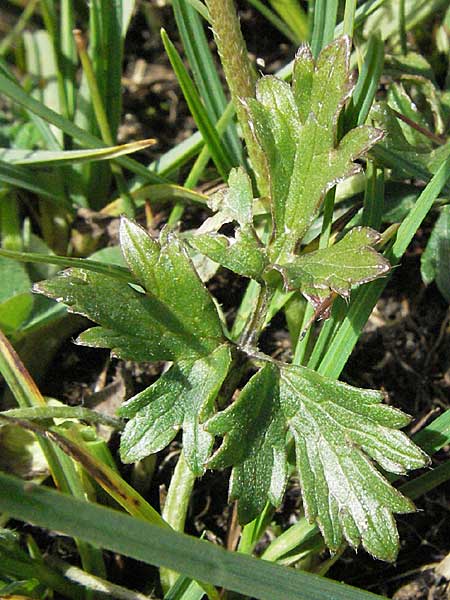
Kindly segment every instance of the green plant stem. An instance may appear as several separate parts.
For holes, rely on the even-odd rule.
[[[312,333],[312,329],[314,313],[314,307],[308,302],[305,312],[299,336],[294,353],[293,364],[298,365],[304,364],[307,351]],[[335,188],[327,193],[324,202],[322,230],[319,241],[319,249],[327,248],[329,245],[332,227],[334,207],[336,192]]]
[[[0,209],[0,229],[1,247],[8,250],[17,251],[21,251],[23,246],[19,211],[19,204],[16,195],[13,190],[9,190],[5,197],[1,198]]]
[[[322,229],[319,241],[319,249],[327,248],[329,245],[332,227],[334,207],[336,192],[336,188],[334,188],[329,192],[328,192],[324,200],[323,219]]]
[[[162,515],[164,519],[171,527],[177,531],[183,531],[184,529],[187,511],[189,504],[190,496],[195,480],[195,476],[189,468],[185,459],[183,452],[181,452],[171,480]]]
[[[56,557],[49,556],[47,560],[49,564],[63,574],[66,579],[85,588],[113,598],[117,600],[153,600],[154,596],[149,596],[128,589],[91,574],[67,563]]]
[[[186,517],[193,488],[195,481],[195,476],[189,468],[182,452],[181,452],[170,483],[162,515],[164,519],[174,530],[184,532]],[[162,587],[165,592],[175,583],[179,575],[175,572],[167,569],[162,568],[160,571],[160,578]]]
[[[195,477],[189,468],[182,452],[181,453],[170,484],[162,516],[168,524],[178,531],[183,531],[191,494],[195,481]],[[244,348],[256,344],[263,327],[273,292],[265,286],[260,287],[254,311],[249,316],[238,343]],[[230,370],[227,378],[222,387],[222,396],[219,403],[223,406],[228,402],[238,385],[244,371],[247,367],[247,362],[241,355],[237,355]],[[160,574],[162,587],[166,591],[174,584],[178,577],[176,573],[162,568]]]
[[[406,33],[405,10],[405,0],[399,0],[399,27],[400,43],[402,52],[405,56],[407,53],[407,42]]]
[[[58,94],[61,107],[61,115],[67,119],[70,119],[68,108],[65,82],[64,79],[64,70],[61,66],[60,39],[59,30],[57,23],[55,4],[52,0],[41,0],[39,6],[45,26],[51,41],[55,62],[57,66],[56,71],[56,77],[58,89]]]
[[[10,343],[0,330],[0,370],[7,384],[13,393],[17,402],[21,408],[46,407],[46,402],[39,390]],[[85,491],[71,459],[60,452],[49,440],[38,438],[39,443],[46,459],[55,484],[62,492],[71,494],[78,498],[86,500]],[[103,574],[104,570],[103,560],[101,551],[83,540],[75,539],[83,566],[87,570]],[[92,595],[89,591],[85,593],[88,600]]]
[[[114,146],[114,140],[111,131],[100,91],[97,82],[91,60],[87,51],[85,38],[80,30],[77,29],[73,31],[76,46],[87,82],[92,99],[93,106],[96,119],[103,141],[110,146]],[[133,216],[135,212],[135,205],[133,197],[129,192],[123,172],[120,166],[113,163],[111,169],[114,175],[119,192],[122,199],[125,214],[129,216]]]
[[[233,0],[206,0],[213,28],[214,36],[223,67],[227,82],[246,144],[251,163],[254,170],[260,195],[268,195],[269,188],[266,171],[265,158],[250,128],[247,113],[241,99],[255,96],[255,75],[247,55],[247,49],[242,34],[239,21]]]
[[[85,591],[82,587],[68,580],[62,575],[45,564],[41,563],[36,560],[32,562],[26,562],[9,555],[5,552],[0,551],[0,555],[2,574],[6,574],[12,577],[24,580],[27,579],[36,579],[42,584],[50,589],[55,591],[63,597],[75,600],[82,600],[86,598]]]
[[[238,342],[239,346],[244,349],[250,347],[255,346],[260,335],[264,327],[268,310],[270,305],[270,302],[274,294],[274,290],[265,285],[262,285],[258,293],[253,311],[250,315],[243,329]]]

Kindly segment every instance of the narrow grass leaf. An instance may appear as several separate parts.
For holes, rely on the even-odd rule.
[[[219,137],[217,131],[201,101],[197,91],[175,47],[168,37],[166,32],[162,30],[161,35],[164,46],[168,56],[176,75],[187,103],[205,142],[208,146],[215,164],[223,179],[226,180],[229,172],[232,166],[232,161]]]
[[[36,168],[62,165],[112,159],[138,151],[142,150],[156,143],[155,139],[148,139],[116,146],[87,150],[57,151],[16,149],[0,148],[0,160],[11,164],[24,165]]]
[[[347,313],[334,337],[329,343],[327,350],[318,368],[319,372],[329,377],[338,377],[352,351],[371,312],[388,280],[377,280],[355,291]],[[437,172],[421,193],[414,206],[400,226],[393,246],[385,255],[392,265],[397,264],[409,245],[418,229],[450,177],[450,156],[441,165]]]
[[[16,83],[1,72],[0,73],[0,92],[4,94],[19,105],[25,108],[50,123],[54,125],[68,135],[72,137],[88,148],[95,148],[106,147],[100,138],[85,131],[70,121],[48,108],[40,102],[31,97]],[[154,183],[165,183],[164,179],[129,157],[118,157],[117,161],[120,165],[138,175],[146,181]]]
[[[87,408],[79,406],[47,406],[38,406],[26,408],[11,409],[0,412],[0,415],[26,420],[35,421],[54,419],[77,419],[88,423],[103,424],[118,430],[123,429],[124,423],[119,420],[102,413],[97,412]]]
[[[333,40],[336,26],[338,4],[338,0],[317,0],[314,5],[313,22],[311,41],[311,48],[314,57],[317,57],[322,49]]]
[[[307,40],[309,32],[309,24],[307,15],[297,0],[269,0],[272,7],[273,7],[295,35],[295,40],[297,44]]]
[[[178,28],[189,63],[200,95],[210,118],[213,123],[217,123],[227,107],[227,101],[211,53],[201,20],[194,8],[184,1],[174,0],[172,4]],[[224,141],[234,165],[240,164],[242,160],[242,147],[234,124],[230,123],[224,136]]]
[[[305,600],[379,600],[380,596],[308,573],[286,568],[237,553],[231,553],[211,543],[141,521],[100,506],[84,503],[42,487],[33,487],[11,476],[0,474],[0,485],[3,492],[0,498],[0,509],[15,518],[71,535],[77,535],[100,546],[147,563],[168,568],[198,580],[208,582],[262,600],[271,600],[278,598]]]
[[[379,82],[384,63],[384,45],[379,34],[372,34],[369,39],[361,71],[358,76],[358,80],[345,113],[345,126],[346,130],[365,123],[379,86]]]
[[[423,280],[427,285],[436,280],[436,285],[446,300],[450,303],[450,206],[446,205],[442,209],[430,235],[427,245],[421,257],[421,272]]]
[[[12,424],[27,430],[53,443],[76,462],[80,463],[89,475],[113,498],[131,515],[141,520],[147,521],[160,527],[169,527],[155,509],[119,475],[117,471],[97,458],[86,446],[67,431],[55,427],[51,429],[29,421],[15,417],[8,417],[3,412],[0,416],[0,422]]]
[[[0,183],[15,186],[33,193],[48,199],[65,208],[71,208],[64,194],[58,190],[59,185],[54,186],[54,177],[35,173],[25,166],[10,164],[0,159]]]
[[[0,256],[7,258],[24,262],[47,264],[52,264],[64,268],[76,267],[107,275],[120,281],[125,282],[131,282],[135,279],[128,269],[115,265],[93,260],[87,259],[66,257],[49,254],[45,254],[11,251],[0,248]]]
[[[287,23],[282,19],[261,0],[248,0],[250,4],[260,12],[265,18],[268,21],[277,29],[289,40],[294,44],[298,45],[299,41],[298,33],[293,31]]]

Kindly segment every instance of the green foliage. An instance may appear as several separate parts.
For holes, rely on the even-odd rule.
[[[448,205],[443,207],[432,231],[425,249],[421,258],[421,272],[424,283],[429,284],[434,281],[445,299],[450,303],[450,206]]]
[[[9,260],[0,256],[0,276],[2,283],[0,290],[0,328],[9,334],[17,330],[25,321],[30,315],[33,305],[33,298],[30,292],[30,279],[23,265]]]
[[[322,301],[333,292],[343,297],[349,297],[352,286],[366,283],[387,273],[390,267],[389,262],[371,247],[380,239],[379,234],[370,228],[356,227],[333,246],[302,255],[279,268],[284,280],[286,288],[290,290],[300,290],[308,298],[315,298],[315,302]]]
[[[183,428],[183,452],[187,462],[193,473],[198,476],[203,474],[206,462],[211,453],[213,438],[201,425],[214,410],[214,400],[227,373],[230,365],[230,349],[224,344],[207,356],[191,361],[179,361],[160,377],[157,382],[126,402],[119,411],[120,416],[131,419],[127,424],[121,440],[121,457],[124,462],[134,462],[164,448],[175,438],[179,429]]]
[[[118,357],[139,361],[160,360],[194,359],[209,354],[223,341],[221,326],[214,304],[194,270],[180,241],[173,234],[163,235],[161,244],[151,239],[142,228],[123,218],[121,230],[122,251],[129,267],[146,293],[102,274],[81,269],[73,269],[60,275],[55,279],[38,284],[35,290],[67,304],[72,311],[86,316],[102,326],[85,331],[79,338],[79,342],[96,347],[110,347]],[[190,299],[191,304],[186,303],[186,298]]]
[[[349,72],[350,41],[346,36],[324,48],[315,64],[308,46],[302,46],[294,61],[292,88],[287,84],[273,77],[264,77],[257,84],[256,100],[247,99],[249,116],[255,134],[266,156],[271,198],[275,242],[271,251],[272,260],[276,262],[285,261],[305,234],[317,213],[326,192],[343,179],[360,171],[354,161],[382,138],[382,132],[369,126],[361,126],[352,130],[339,141],[337,135],[338,117],[352,90]]]
[[[103,270],[73,269],[37,286],[37,290],[60,301],[99,324],[80,335],[79,343],[111,349],[117,357],[136,360],[166,360],[175,363],[151,386],[130,399],[119,411],[128,420],[121,442],[121,459],[131,463],[163,449],[183,429],[183,454],[193,475],[202,475],[206,467],[216,468],[233,467],[229,499],[239,499],[239,519],[245,524],[259,515],[268,500],[276,507],[281,503],[288,475],[287,459],[289,439],[294,441],[306,515],[319,525],[327,545],[336,551],[345,540],[356,548],[360,543],[374,556],[393,561],[399,543],[393,513],[413,511],[413,504],[393,488],[370,461],[374,460],[386,471],[400,473],[425,465],[428,457],[398,430],[410,421],[402,412],[382,404],[382,393],[356,389],[305,368],[275,362],[254,348],[267,316],[268,301],[280,287],[280,272],[286,289],[298,290],[316,306],[338,294],[348,299],[352,288],[385,275],[391,266],[374,248],[381,237],[369,227],[356,227],[335,244],[309,253],[299,253],[300,242],[318,213],[325,194],[342,179],[362,169],[354,162],[383,137],[380,131],[362,124],[342,136],[338,135],[338,118],[352,90],[349,74],[350,39],[343,37],[324,48],[315,62],[308,47],[302,47],[294,62],[292,87],[274,77],[263,77],[257,84],[256,99],[247,98],[245,102],[253,132],[265,158],[270,197],[259,202],[271,207],[272,225],[268,236],[262,233],[254,218],[257,211],[250,178],[241,167],[230,172],[227,189],[214,195],[208,203],[215,214],[186,239],[194,249],[227,268],[260,283],[260,296],[237,345],[226,340],[214,302],[195,272],[180,237],[163,229],[157,242],[130,219],[121,218],[120,244],[132,281],[112,277]],[[260,369],[225,410],[217,412],[217,404],[228,402],[238,382],[233,370],[252,363]],[[221,226],[235,223],[235,237],[222,235]],[[214,435],[224,438],[218,450],[212,454]]]
[[[406,425],[410,419],[398,410],[382,404],[383,394],[372,390],[360,390],[321,376],[311,370],[300,367],[268,364],[256,374],[242,391],[239,400],[207,423],[207,430],[226,438],[211,460],[213,467],[234,465],[230,489],[230,499],[239,499],[240,518],[244,523],[252,520],[261,512],[268,496],[273,505],[278,505],[283,495],[287,477],[285,437],[288,430],[295,441],[297,462],[306,514],[310,521],[317,521],[327,544],[332,550],[338,550],[344,539],[356,548],[361,543],[372,555],[393,561],[397,552],[398,538],[392,512],[413,512],[414,505],[393,488],[371,463],[372,458],[386,471],[397,473],[423,466],[427,461],[427,456],[397,429]]]

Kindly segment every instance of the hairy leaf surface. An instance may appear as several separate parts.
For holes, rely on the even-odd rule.
[[[246,104],[254,133],[266,156],[270,178],[270,189],[276,240],[274,247],[274,256],[291,252],[310,226],[326,192],[343,179],[359,171],[360,167],[353,162],[383,137],[381,131],[368,126],[357,127],[346,134],[342,140],[337,141],[337,121],[341,110],[352,89],[349,72],[350,41],[348,37],[342,37],[325,47],[315,63],[308,47],[301,47],[294,64],[292,87],[272,76],[264,77],[258,81],[256,99],[247,99]]]
[[[431,233],[425,250],[422,255],[421,260],[421,272],[424,282],[428,284],[435,280],[440,291],[446,300],[450,303],[450,206],[447,205],[442,208],[441,213],[437,220]]]
[[[253,226],[253,192],[250,178],[242,168],[231,170],[228,182],[229,187],[224,191],[220,191],[213,195],[208,205],[217,213],[205,221],[195,234],[189,237],[189,244],[196,250],[214,261],[238,274],[259,280],[267,264],[266,250],[259,239]],[[236,222],[240,225],[235,229],[235,237],[231,238],[217,233],[221,226],[231,222]]]
[[[212,299],[196,274],[179,240],[173,237],[163,241],[162,246],[154,240],[141,228],[131,221],[123,219],[121,229],[121,247],[128,264],[144,291],[102,274],[81,269],[69,269],[53,279],[38,284],[34,289],[68,305],[71,311],[84,315],[101,326],[87,330],[79,336],[79,342],[90,346],[110,348],[119,357],[138,361],[192,359],[210,354],[223,340],[221,324]]]
[[[286,453],[282,446],[286,429],[293,435],[305,510],[309,520],[317,522],[329,547],[335,551],[345,540],[355,547],[361,544],[374,556],[388,560],[394,560],[398,547],[398,538],[393,513],[414,511],[414,505],[391,486],[375,467],[371,460],[376,462],[386,471],[397,473],[424,466],[428,460],[425,454],[398,430],[409,422],[409,417],[400,411],[381,403],[384,395],[378,391],[358,389],[322,376],[305,367],[269,365],[265,367],[250,380],[236,403],[207,423],[207,430],[225,436],[222,446],[213,457],[212,465],[234,464],[230,493],[231,497],[240,499],[240,518],[246,523],[256,517],[260,509],[263,495],[276,505],[280,502],[286,479]]]
[[[334,292],[344,297],[348,297],[352,286],[368,282],[387,273],[390,267],[389,262],[371,247],[381,239],[377,232],[369,228],[358,227],[353,229],[341,240],[332,246],[296,257],[292,261],[277,267],[283,275],[286,288],[300,290],[307,298],[316,297],[322,299]]]
[[[136,283],[131,284],[100,272],[81,269],[67,270],[54,279],[40,283],[36,290],[68,305],[72,311],[84,315],[100,325],[87,330],[79,336],[79,342],[89,346],[110,348],[114,354],[121,358],[139,361],[162,360],[175,361],[170,369],[159,378],[157,382],[127,402],[119,412],[129,419],[121,440],[121,455],[124,462],[134,462],[162,449],[173,440],[179,430],[183,430],[184,453],[189,466],[195,475],[201,475],[211,452],[213,437],[200,426],[213,412],[215,398],[228,372],[231,362],[230,348],[223,336],[221,323],[211,296],[201,282],[180,240],[171,234],[162,233],[160,242],[153,239],[133,221],[123,218],[120,230],[121,249],[128,267],[136,278]]]
[[[206,462],[211,452],[213,436],[201,427],[201,423],[212,414],[214,400],[229,369],[231,359],[228,345],[222,345],[209,355],[193,361],[180,361],[175,364],[152,385],[126,402],[119,411],[120,416],[132,419],[127,423],[121,442],[121,459],[127,463],[136,461],[165,448],[175,437],[180,429],[183,429],[183,452],[189,466],[194,474],[199,475],[203,474]]]
[[[195,235],[190,238],[189,242],[191,246],[214,261],[238,274],[255,279],[259,280],[266,266],[267,262],[265,250],[261,243],[258,239],[252,227],[248,225],[244,227],[236,230],[235,238],[229,238],[224,235],[214,233]]]
[[[207,466],[213,468],[221,468],[233,466],[229,492],[230,500],[239,499],[238,512],[240,521],[246,523],[261,513],[268,498],[275,507],[281,503],[287,479],[286,450],[286,425],[280,409],[278,391],[278,373],[271,365],[267,365],[256,374],[244,388],[235,402],[227,409],[211,418],[207,424],[207,430],[215,435],[225,436],[224,441]]]

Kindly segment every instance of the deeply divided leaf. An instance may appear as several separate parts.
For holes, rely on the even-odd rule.
[[[323,300],[333,292],[348,298],[352,286],[368,282],[387,273],[390,267],[389,262],[371,247],[381,239],[377,232],[369,228],[358,227],[353,229],[341,240],[332,246],[293,258],[290,262],[275,267],[282,273],[286,288],[299,290],[308,298]]]
[[[238,274],[258,280],[259,280],[266,266],[267,262],[265,250],[255,233],[252,227],[246,226],[237,230],[234,238],[229,238],[224,235],[211,233],[192,236],[189,241],[191,246],[214,261]]]
[[[212,466],[234,464],[229,496],[239,499],[241,519],[246,523],[258,515],[265,495],[275,505],[279,504],[286,480],[286,453],[284,446],[285,432],[289,430],[295,442],[297,462],[306,514],[310,520],[317,522],[329,547],[335,551],[345,540],[355,547],[361,544],[374,556],[388,560],[394,560],[398,547],[398,538],[393,513],[413,511],[414,505],[390,485],[371,461],[377,462],[385,471],[400,473],[427,464],[427,456],[398,429],[409,423],[409,418],[400,411],[381,403],[383,395],[377,391],[359,389],[324,377],[305,367],[269,365],[255,375],[241,392],[241,397],[227,410],[211,419],[207,425],[209,431],[225,437],[222,445],[213,458]]]
[[[428,284],[435,280],[438,287],[445,299],[450,303],[450,206],[446,205],[442,209],[429,238],[426,248],[421,257],[421,272],[424,282]]]
[[[231,170],[228,182],[229,187],[224,191],[220,191],[213,195],[208,205],[217,212],[202,225],[195,234],[189,237],[189,244],[196,250],[214,261],[240,275],[260,280],[267,263],[266,251],[253,226],[253,195],[251,181],[249,177],[242,168]],[[218,233],[221,226],[234,221],[239,224],[235,231],[235,237],[228,237]]]
[[[121,442],[121,457],[124,462],[136,461],[165,448],[175,437],[180,429],[183,429],[183,451],[188,464],[194,474],[200,475],[204,472],[205,464],[211,452],[213,436],[202,428],[201,423],[212,414],[214,400],[228,371],[231,359],[228,345],[222,345],[209,355],[192,361],[180,361],[175,364],[152,385],[125,403],[119,411],[120,416],[132,419],[127,423]]]
[[[225,436],[224,441],[207,466],[213,468],[222,468],[233,465],[233,469],[230,484],[230,500],[239,499],[238,510],[240,522],[246,523],[256,517],[262,510],[268,498],[275,507],[281,503],[287,479],[286,450],[286,426],[280,409],[278,393],[278,376],[276,370],[270,364],[257,373],[243,389],[238,399],[229,408],[210,419],[207,424],[207,430],[216,435]]]
[[[35,289],[44,294],[68,305],[71,311],[85,316],[101,326],[85,331],[79,338],[80,343],[96,347],[110,348],[118,357],[140,361],[191,359],[210,354],[223,340],[221,324],[212,299],[198,277],[180,241],[172,236],[160,245],[141,228],[129,220],[123,219],[121,230],[121,245],[126,261],[142,288],[118,281],[105,275],[80,269],[72,269],[64,272],[55,278],[38,284]]]
[[[257,99],[247,99],[246,104],[254,133],[266,156],[270,178],[270,191],[276,240],[274,246],[273,256],[277,257],[293,251],[309,227],[320,206],[325,193],[337,183],[360,169],[354,161],[362,155],[382,137],[382,131],[364,125],[350,131],[341,140],[337,140],[337,121],[342,108],[352,89],[349,72],[350,41],[346,36],[333,42],[324,49],[315,63],[309,50],[305,47],[300,50],[294,63],[292,87],[272,76],[264,77],[257,84]]]

